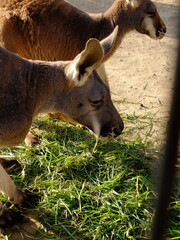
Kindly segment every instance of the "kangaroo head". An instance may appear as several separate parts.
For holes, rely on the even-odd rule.
[[[93,131],[97,135],[103,137],[115,137],[121,133],[123,129],[123,123],[118,113],[111,100],[109,87],[101,79],[97,73],[96,69],[101,63],[106,55],[110,51],[114,41],[112,39],[116,37],[117,31],[117,27],[112,34],[104,40],[100,42],[96,39],[91,39],[87,42],[84,50],[72,61],[67,65],[65,69],[65,73],[67,80],[68,85],[68,89],[64,97],[64,113],[69,116],[77,122],[87,127]]]
[[[162,39],[164,36],[166,32],[166,27],[159,14],[154,3],[150,0],[126,0],[127,3],[133,12],[134,26],[137,31],[143,34],[145,34],[149,36],[150,38],[155,39]]]

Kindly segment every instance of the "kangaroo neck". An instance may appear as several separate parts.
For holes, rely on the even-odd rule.
[[[36,116],[39,113],[48,113],[52,111],[53,113],[55,106],[55,99],[54,101],[56,90],[56,85],[55,87],[56,83],[59,88],[58,83],[59,77],[58,79],[59,72],[56,68],[52,66],[45,62],[37,62],[33,63],[33,73],[31,77],[31,86],[34,91],[35,104],[34,105],[34,114],[32,115]]]
[[[119,28],[119,35],[121,35],[122,39],[125,35],[125,34],[133,30],[134,30],[134,25],[132,20],[133,18],[133,11],[131,7],[127,4],[125,0],[115,0],[113,4],[103,13],[103,17],[108,20],[112,25],[114,29],[118,24]]]
[[[134,30],[133,17],[134,12],[132,8],[127,4],[125,0],[116,0],[104,13],[100,14],[94,14],[94,18],[98,19],[100,27],[99,26],[100,31],[99,36],[99,40],[101,40],[109,35],[117,25],[118,27],[119,25],[118,36],[111,51],[104,57],[103,61],[105,61],[114,53],[121,43],[127,33]]]

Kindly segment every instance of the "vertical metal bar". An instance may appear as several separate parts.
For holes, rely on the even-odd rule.
[[[170,202],[170,198],[172,194],[173,188],[176,172],[176,167],[175,167],[177,160],[178,144],[180,128],[180,42],[179,45],[179,49],[177,63],[177,69],[175,78],[173,95],[172,100],[167,134],[166,145],[164,156],[164,162],[163,160],[162,170],[159,187],[159,193],[158,198],[154,220],[152,230],[152,240],[159,240],[163,239],[163,237],[167,222],[167,209]]]

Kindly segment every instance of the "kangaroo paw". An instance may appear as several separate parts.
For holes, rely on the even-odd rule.
[[[4,235],[8,235],[8,239],[11,240],[16,240],[14,239],[23,240],[34,240],[34,234],[35,234],[40,231],[43,231],[43,226],[38,222],[36,220],[26,216],[21,213],[20,211],[12,209],[4,208],[1,209],[0,218],[0,239],[5,239],[4,236]],[[39,240],[41,240],[45,238],[38,237]]]
[[[7,170],[8,170],[15,167],[20,167],[21,165],[17,160],[13,159],[8,159],[0,158],[0,163],[6,171]]]
[[[31,208],[29,209],[36,207],[40,199],[40,196],[36,193],[38,192],[33,191],[35,192],[32,191],[32,192],[28,190],[26,190],[18,189],[18,190],[22,196],[22,199],[19,205],[23,208]]]
[[[25,217],[20,211],[12,209],[4,208],[1,209],[0,218],[0,228],[2,231],[2,233],[6,232],[7,229],[11,229],[13,226],[17,225],[21,225],[25,223],[29,222],[29,218]]]
[[[31,133],[32,132],[28,132],[28,133],[25,139],[25,144],[28,146],[32,146],[40,144],[41,142],[39,138]]]

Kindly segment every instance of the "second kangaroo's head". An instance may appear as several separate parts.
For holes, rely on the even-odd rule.
[[[133,12],[133,23],[136,30],[141,33],[144,34],[148,35],[150,38],[155,39],[162,39],[164,36],[166,32],[166,27],[158,12],[156,7],[152,1],[150,0],[125,0],[130,3],[128,4],[130,5]]]

